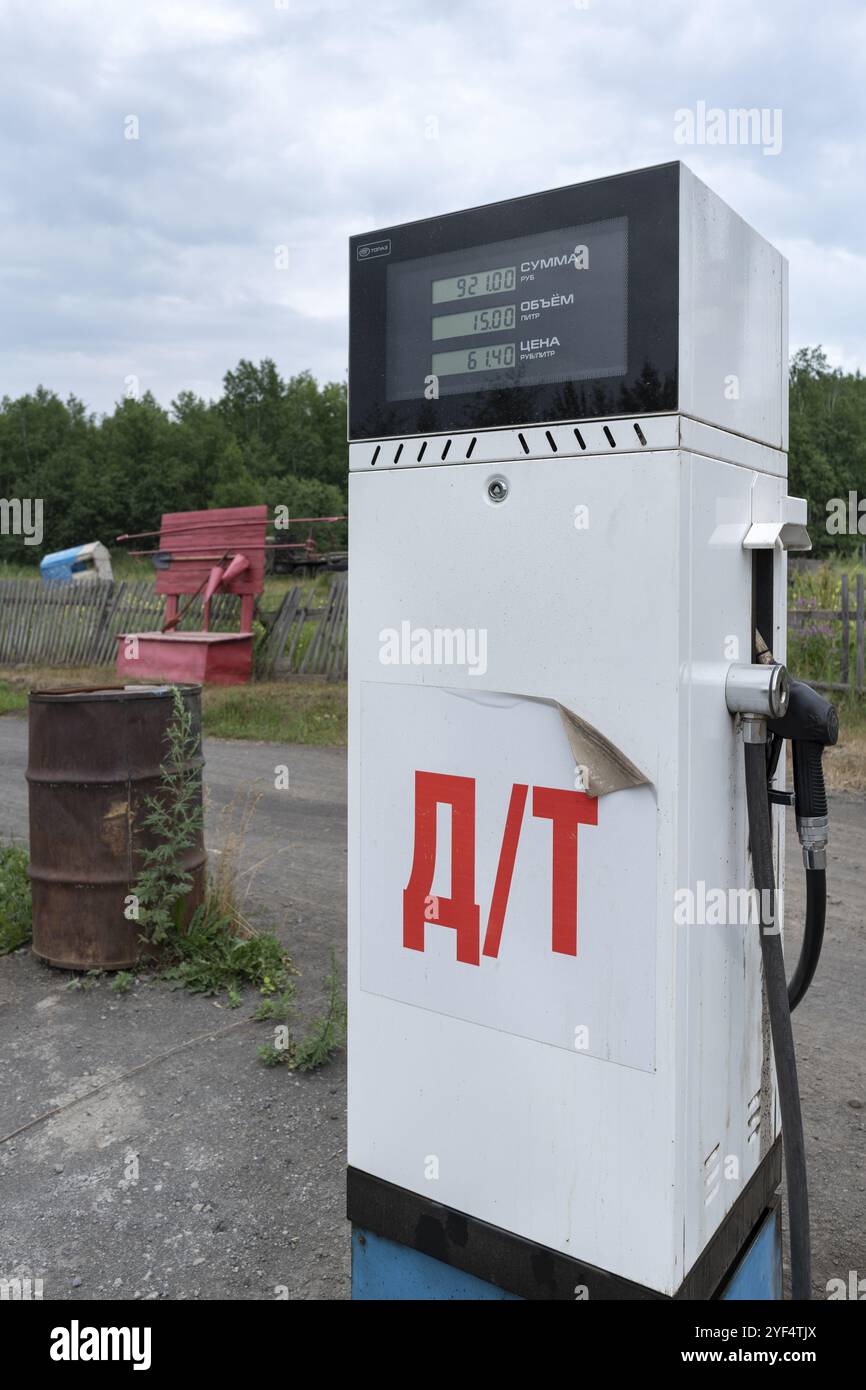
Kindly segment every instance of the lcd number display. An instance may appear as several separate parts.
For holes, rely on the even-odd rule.
[[[442,395],[625,375],[628,361],[627,330],[628,221],[621,217],[390,265],[387,272],[386,395],[390,401],[420,399],[434,391]]]

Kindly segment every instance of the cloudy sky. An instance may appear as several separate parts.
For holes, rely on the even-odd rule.
[[[348,234],[676,158],[684,160],[790,258],[791,347],[821,342],[836,365],[866,368],[866,251],[863,234],[866,157],[866,7],[861,0],[727,0],[725,5],[685,0],[234,0],[0,0],[0,394],[19,395],[40,383],[108,411],[132,380],[167,404],[182,388],[217,396],[223,372],[243,357],[273,356],[284,375],[309,368],[321,379],[343,379],[346,368],[346,242]],[[781,151],[766,154],[762,145],[677,144],[677,111],[698,109],[755,107],[781,112]]]

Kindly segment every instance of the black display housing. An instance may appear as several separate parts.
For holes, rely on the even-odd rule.
[[[672,411],[677,409],[679,238],[679,163],[672,163],[380,230],[350,238],[350,319],[349,438],[354,441]],[[414,398],[388,399],[388,266],[465,251],[471,257],[476,248],[622,218],[627,220],[626,320],[624,368],[611,375],[580,376],[576,379],[493,386],[488,378],[480,390],[463,377],[452,383],[438,399]],[[466,301],[436,305],[432,313],[467,308]],[[445,348],[464,345],[448,341]]]

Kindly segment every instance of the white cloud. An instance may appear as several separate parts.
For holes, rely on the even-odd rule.
[[[131,7],[112,0],[8,0],[0,13],[0,282],[5,300],[0,335],[0,393],[17,394],[41,383],[109,409],[132,371],[165,402],[186,386],[217,395],[222,374],[242,356],[274,356],[284,374],[310,367],[320,377],[342,377],[346,360],[346,238],[353,232],[680,157],[791,258],[791,343],[824,341],[846,365],[864,364],[862,235],[863,99],[859,66],[866,20],[856,0],[830,0],[819,9],[803,0],[733,0],[721,9],[680,0],[649,7],[641,0],[591,0],[585,10],[567,0],[370,0],[291,0],[285,8],[269,0],[141,0]],[[674,112],[702,101],[725,108],[763,106],[783,110],[783,152],[770,159],[754,148],[675,145]],[[124,140],[124,118],[133,113],[140,120],[140,139]],[[289,269],[275,269],[274,247],[289,247]]]
[[[857,254],[838,246],[817,244],[807,240],[782,241],[778,247],[789,260],[789,289],[791,309],[790,338],[792,352],[800,347],[822,344],[831,363],[847,370],[863,369],[866,364],[866,324],[863,319],[863,307],[866,302],[866,254]],[[827,312],[827,305],[833,305],[832,318]]]

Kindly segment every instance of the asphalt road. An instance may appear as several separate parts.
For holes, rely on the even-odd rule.
[[[40,965],[25,951],[0,960],[0,1188],[5,1199],[1,1278],[27,1273],[43,1279],[45,1298],[342,1298],[348,1296],[348,1234],[344,1216],[345,1061],[342,1057],[318,1073],[296,1077],[260,1066],[255,1052],[266,1025],[246,1024],[209,1038],[238,1019],[209,1001],[146,985],[119,999],[104,983],[87,993],[64,990],[65,976]],[[827,1281],[866,1269],[866,1067],[866,798],[833,795],[828,928],[819,974],[794,1019],[811,1181],[814,1297],[825,1298]],[[228,819],[235,828],[247,793],[260,794],[239,860],[251,886],[249,903],[267,912],[302,972],[298,995],[303,1015],[317,1010],[331,945],[344,965],[346,799],[342,751],[211,740],[206,742],[209,850],[223,853],[231,837],[221,808],[234,804]],[[26,727],[22,718],[0,718],[0,838],[26,833]],[[786,905],[789,957],[798,947],[803,900],[800,854],[792,821],[789,827]],[[67,1107],[5,1143],[2,1137],[57,1105]],[[275,790],[275,768],[289,768],[290,790]],[[161,1053],[203,1035],[204,1039],[157,1061]],[[97,1096],[67,1104],[107,1082]]]

